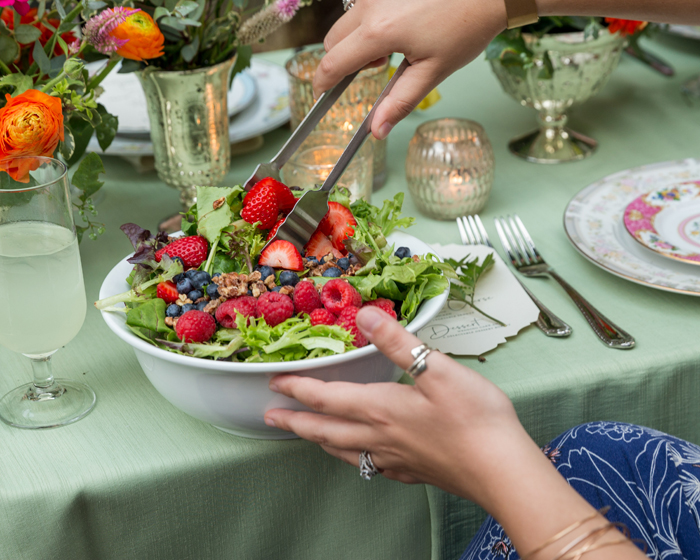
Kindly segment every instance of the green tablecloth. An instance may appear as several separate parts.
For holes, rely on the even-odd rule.
[[[185,415],[159,396],[144,376],[129,346],[114,337],[93,308],[77,338],[55,356],[56,373],[88,382],[98,394],[97,407],[86,419],[65,428],[36,432],[0,427],[0,559],[63,560],[145,558],[152,560],[291,558],[456,559],[463,550],[483,515],[476,507],[433,488],[403,485],[377,477],[370,485],[359,478],[358,472],[303,441],[268,442],[234,437]],[[698,299],[644,288],[608,274],[583,259],[569,244],[561,227],[564,205],[581,188],[607,174],[646,163],[700,156],[700,108],[685,104],[678,93],[681,82],[700,71],[700,46],[696,43],[667,43],[653,48],[676,66],[677,76],[667,80],[633,60],[624,59],[603,92],[572,114],[571,126],[600,140],[600,151],[588,161],[558,166],[526,164],[507,153],[506,141],[534,126],[534,114],[505,97],[483,59],[456,74],[441,86],[442,102],[425,112],[416,112],[398,126],[389,139],[389,180],[374,202],[405,188],[404,162],[408,141],[419,122],[443,116],[471,117],[484,125],[496,152],[496,182],[484,216],[492,235],[491,216],[517,211],[531,229],[545,256],[596,305],[636,337],[639,346],[630,352],[608,350],[598,341],[561,289],[547,280],[526,280],[527,285],[576,330],[569,340],[548,339],[532,327],[486,356],[487,361],[461,360],[498,384],[513,400],[525,426],[539,443],[576,424],[600,418],[641,423],[700,443],[700,347],[698,343]],[[160,183],[154,173],[137,175],[128,163],[107,157],[105,195],[98,208],[108,230],[97,242],[85,241],[81,249],[89,300],[95,299],[104,276],[131,248],[117,227],[128,220],[154,228],[159,219],[178,210],[177,193]],[[272,156],[290,132],[284,129],[266,135],[263,150],[234,160],[228,181],[233,184],[245,179],[256,163]],[[4,392],[30,379],[28,364],[20,357],[0,348],[0,391]],[[433,221],[420,216],[412,233],[429,242],[459,242],[454,223]],[[289,52],[264,55],[282,64]],[[32,297],[19,287],[6,297]],[[415,207],[407,196],[406,213],[418,216]],[[492,449],[496,453],[508,461],[508,449]]]

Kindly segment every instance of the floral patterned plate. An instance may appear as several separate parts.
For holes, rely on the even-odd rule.
[[[700,181],[691,181],[669,186],[661,190],[648,193],[633,200],[625,209],[624,221],[627,231],[644,246],[666,257],[694,264],[700,266]]]
[[[700,182],[700,159],[687,159],[682,161],[666,162],[626,170],[607,177],[583,189],[570,202],[565,210],[564,221],[565,230],[571,242],[581,254],[606,271],[639,284],[667,291],[700,296],[700,267],[669,259],[643,246],[628,233],[624,221],[625,212],[630,203],[652,191],[657,192],[683,184]]]

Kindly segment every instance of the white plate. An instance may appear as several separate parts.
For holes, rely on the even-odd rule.
[[[119,118],[119,125],[118,134],[137,134],[148,135],[150,130],[145,96],[139,81],[135,73],[119,74],[120,62],[101,84],[105,92],[99,97],[98,101],[103,104],[108,111]],[[254,101],[257,87],[255,80],[246,71],[236,75],[228,95],[228,115],[232,117],[245,109]],[[87,66],[88,70],[93,73],[104,67],[103,63],[94,63]]]
[[[668,25],[668,32],[688,38],[700,40],[700,26],[678,25]]]
[[[275,64],[259,59],[253,59],[251,66],[244,72],[256,82],[257,88],[257,94],[250,105],[231,120],[229,130],[229,137],[231,142],[238,142],[258,136],[280,127],[288,121],[290,117],[288,94],[288,80],[285,69]],[[142,156],[153,155],[153,149],[150,139],[132,138],[117,136],[104,154],[110,155],[125,156]],[[88,151],[103,153],[95,137],[93,137],[88,146]]]
[[[564,215],[564,227],[571,242],[581,254],[605,270],[633,282],[662,290],[700,296],[700,267],[668,259],[642,246],[627,232],[623,219],[626,206],[640,195],[683,182],[700,180],[700,159],[688,159],[680,161],[664,162],[623,171],[607,177],[585,188],[570,201]]]

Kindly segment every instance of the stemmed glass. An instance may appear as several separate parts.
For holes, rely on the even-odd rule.
[[[95,405],[96,397],[92,389],[83,383],[53,377],[51,356],[76,336],[84,321],[86,310],[86,297],[76,234],[73,219],[69,185],[65,165],[51,157],[18,157],[0,164],[0,169],[11,169],[16,180],[4,171],[0,171],[0,290],[5,296],[0,321],[0,345],[28,357],[32,365],[34,380],[7,393],[0,401],[0,419],[11,426],[22,428],[44,428],[55,427],[75,422],[90,412]]]

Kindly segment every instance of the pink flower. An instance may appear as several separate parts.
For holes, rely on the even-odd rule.
[[[281,20],[286,21],[290,21],[299,9],[300,0],[278,0],[275,5],[277,11]]]
[[[88,20],[83,29],[83,34],[86,41],[90,44],[94,46],[97,51],[103,54],[110,54],[115,52],[127,43],[129,39],[118,39],[112,36],[112,31],[120,25],[130,16],[140,11],[139,9],[132,9],[119,6],[114,8],[108,8],[104,10],[97,15]]]
[[[21,15],[25,15],[29,12],[30,8],[27,0],[0,0],[0,8],[5,7],[12,7],[17,13]]]

